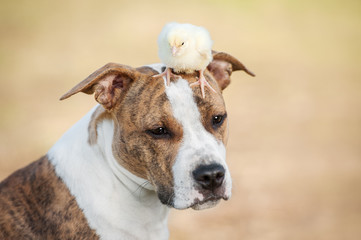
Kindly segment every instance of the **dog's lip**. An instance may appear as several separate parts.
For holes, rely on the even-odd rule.
[[[228,200],[229,198],[229,197],[222,195],[224,196],[214,195],[213,194],[209,196],[202,200],[196,199],[192,205],[190,207],[192,208],[196,206],[202,205],[209,202],[216,202],[222,199],[224,200]]]

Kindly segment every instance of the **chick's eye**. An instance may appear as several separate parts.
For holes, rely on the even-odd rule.
[[[162,127],[158,127],[154,129],[150,129],[146,131],[146,133],[156,139],[167,138],[171,137],[170,136],[170,132],[166,129],[168,128]]]
[[[223,124],[225,117],[226,119],[226,114],[222,115],[216,115],[212,117],[212,125],[214,129],[215,127],[215,129],[219,127]]]
[[[181,45],[184,45],[184,43],[183,41]]]

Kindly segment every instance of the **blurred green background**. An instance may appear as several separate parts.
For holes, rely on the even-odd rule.
[[[116,62],[136,67],[158,61],[156,39],[165,23],[171,21],[187,22],[206,27],[212,35],[215,50],[228,52],[242,61],[258,77],[252,78],[240,71],[232,75],[232,83],[224,92],[230,123],[230,137],[228,147],[228,162],[234,182],[232,198],[212,209],[203,211],[172,211],[170,218],[170,239],[178,240],[185,239],[299,240],[359,240],[361,233],[361,2],[346,0],[295,1],[279,0],[166,1],[90,1],[0,0],[0,179],[45,154],[60,136],[95,104],[93,97],[80,94],[60,103],[59,97],[98,68],[109,62]]]

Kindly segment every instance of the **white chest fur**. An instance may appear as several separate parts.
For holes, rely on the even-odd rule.
[[[48,153],[48,157],[53,164],[57,173],[63,180],[68,187],[70,191],[75,197],[79,206],[83,211],[91,227],[95,229],[98,235],[103,239],[168,239],[167,219],[168,215],[168,208],[160,203],[156,193],[151,187],[144,188],[140,185],[147,180],[139,178],[120,166],[114,158],[112,153],[111,144],[113,137],[113,122],[107,119],[98,125],[98,143],[90,146],[88,142],[88,125],[95,108],[83,118],[68,131],[64,135],[53,147]]]

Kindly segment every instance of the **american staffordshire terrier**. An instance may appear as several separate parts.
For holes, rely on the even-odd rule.
[[[169,235],[167,225],[167,218],[170,207],[177,209],[203,209],[213,207],[222,199],[227,200],[231,195],[231,178],[226,162],[226,145],[228,133],[228,121],[222,91],[230,82],[230,76],[233,71],[243,70],[252,75],[236,58],[221,52],[213,52],[213,59],[205,73],[206,79],[217,92],[206,91],[206,97],[202,98],[199,87],[190,88],[190,84],[197,81],[197,74],[180,74],[180,78],[172,78],[168,87],[163,78],[151,78],[164,70],[165,66],[158,64],[136,68],[114,63],[110,63],[96,71],[64,95],[61,99],[65,99],[79,92],[94,94],[96,100],[99,104],[62,136],[44,157],[17,171],[11,175],[0,184],[0,239],[167,239]]]

